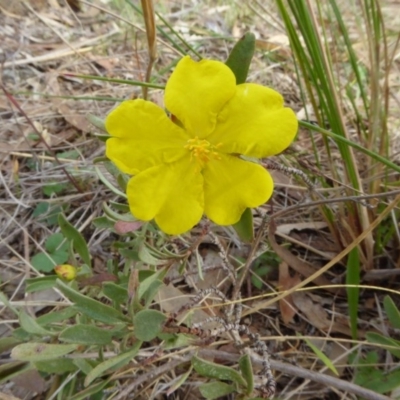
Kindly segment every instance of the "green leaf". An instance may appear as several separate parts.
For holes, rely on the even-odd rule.
[[[43,315],[37,318],[37,322],[41,325],[45,325],[62,322],[66,321],[75,316],[78,312],[73,306],[69,306],[62,309],[50,312]]]
[[[155,281],[161,280],[163,275],[166,272],[165,269],[161,269],[147,278],[140,282],[140,285],[138,291],[138,296],[140,300],[144,295],[151,287]]]
[[[102,329],[93,325],[86,325],[80,324],[69,327],[62,331],[58,339],[63,342],[73,343],[85,345],[106,345],[111,343],[112,339],[112,333],[104,329]]]
[[[31,263],[34,268],[39,271],[44,272],[51,272],[55,266],[65,263],[68,259],[68,253],[63,251],[51,254],[39,253],[35,255],[31,258]]]
[[[366,334],[366,338],[368,342],[378,344],[384,346],[390,353],[399,358],[400,358],[400,341],[395,340],[384,336],[378,333],[372,332],[367,332]]]
[[[40,361],[34,362],[33,364],[36,368],[38,370],[45,373],[61,375],[67,372],[72,372],[77,370],[77,366],[74,363],[72,359],[64,358],[59,359]]]
[[[87,114],[86,117],[87,120],[95,127],[106,133],[107,133],[107,131],[105,125],[105,120],[92,114]]]
[[[46,239],[45,246],[46,250],[50,253],[54,253],[58,251],[56,250],[61,250],[65,252],[67,252],[69,247],[68,243],[65,239],[64,235],[61,233],[56,233],[51,235]]]
[[[66,183],[53,183],[51,184],[50,184],[43,186],[42,190],[44,195],[48,196],[46,197],[50,197],[54,194],[57,194],[61,192],[65,189],[67,188],[68,184]]]
[[[339,374],[336,368],[330,359],[318,348],[308,339],[304,338],[307,344],[317,356],[332,372],[338,376],[339,376]]]
[[[153,310],[142,310],[135,315],[133,320],[134,326],[134,334],[136,338],[142,341],[149,341],[155,338],[162,330],[163,325],[167,317],[159,311]]]
[[[157,281],[153,281],[146,292],[144,293],[143,297],[142,297],[145,302],[145,306],[149,306],[159,291],[159,289],[163,284],[164,283],[160,280],[155,280]]]
[[[225,396],[236,391],[235,387],[231,385],[227,384],[223,382],[211,382],[209,383],[202,384],[198,387],[200,392],[203,397],[209,400],[217,399],[221,397]]]
[[[77,393],[76,394],[69,398],[69,400],[77,400],[94,399],[93,395],[97,394],[99,392],[105,387],[109,384],[109,380],[103,380],[98,383],[94,384],[87,388]]]
[[[246,394],[250,395],[253,392],[254,388],[254,381],[253,377],[254,377],[251,360],[249,355],[245,353],[239,360],[239,367],[242,374],[247,383],[247,387]]]
[[[36,218],[37,217],[47,213],[50,207],[50,204],[47,202],[41,202],[39,203],[38,203],[34,210],[32,214],[32,217]]]
[[[96,228],[103,229],[110,229],[114,227],[115,222],[111,220],[105,216],[101,216],[94,219],[93,219],[92,223]]]
[[[66,150],[68,151],[61,152],[57,154],[57,157],[60,159],[76,160],[80,157],[80,153],[76,150]]]
[[[165,261],[156,258],[152,255],[144,242],[142,242],[139,247],[139,256],[140,260],[147,264],[154,266],[160,265],[165,263]]]
[[[120,286],[120,285],[116,284],[113,282],[104,282],[103,285],[103,292],[105,296],[118,303],[124,303],[127,299],[128,298],[127,289]]]
[[[16,360],[25,361],[32,361],[32,362],[49,360],[56,359],[70,353],[78,348],[78,345],[74,344],[59,344],[37,343],[24,343],[14,347],[11,353],[11,358]]]
[[[25,311],[21,311],[19,315],[19,318],[20,326],[27,332],[35,335],[44,336],[54,335],[55,333],[47,330],[37,323],[37,321],[26,313]]]
[[[246,382],[240,374],[240,373],[233,369],[222,365],[203,360],[197,357],[193,357],[192,362],[193,368],[201,375],[206,377],[213,378],[221,380],[227,380],[232,381],[237,383],[241,386],[246,387]]]
[[[57,279],[57,275],[53,275],[51,276],[47,276],[28,279],[25,282],[26,286],[25,291],[27,293],[45,290],[48,289],[53,288]]]
[[[396,369],[391,372],[386,373],[383,371],[376,368],[375,366],[378,362],[378,354],[375,352],[369,352],[364,359],[358,360],[358,364],[356,371],[356,375],[353,382],[363,387],[374,391],[378,393],[385,393],[395,389],[400,386],[400,369]]]
[[[254,237],[253,218],[252,214],[251,209],[247,208],[246,209],[241,216],[240,220],[236,223],[237,224],[232,225],[241,240],[248,243],[252,241]]]
[[[2,337],[4,338],[0,338],[0,354],[12,348],[21,342],[17,339],[13,337]]]
[[[65,283],[58,279],[56,285],[61,292],[73,302],[75,303],[75,308],[84,314],[95,320],[109,324],[111,324],[123,321],[128,321],[128,318],[124,316],[121,312],[111,307],[100,302],[83,295],[73,289]]]
[[[128,351],[111,358],[110,358],[103,362],[99,364],[89,372],[85,380],[84,385],[87,386],[97,378],[102,375],[107,371],[114,369],[119,368],[125,365],[133,359],[139,351],[142,344],[140,341],[137,341],[132,348]]]
[[[225,64],[230,68],[235,75],[237,84],[241,84],[246,81],[250,65],[254,54],[255,48],[255,38],[254,34],[250,33],[246,33],[235,45],[232,50]]]
[[[89,251],[85,240],[78,230],[71,224],[67,220],[61,212],[58,218],[59,225],[62,232],[66,238],[72,241],[73,247],[80,256],[85,264],[89,266],[91,265],[91,260]]]
[[[393,301],[390,296],[385,296],[384,301],[384,308],[387,314],[389,320],[394,329],[400,329],[400,312]]]

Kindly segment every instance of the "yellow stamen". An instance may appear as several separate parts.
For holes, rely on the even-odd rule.
[[[223,144],[221,143],[216,145],[212,145],[211,143],[204,139],[200,139],[196,136],[195,138],[188,140],[186,146],[185,144],[185,149],[188,149],[191,153],[191,159],[195,158],[199,163],[203,167],[205,163],[209,161],[211,158],[220,159],[218,151],[215,151]]]

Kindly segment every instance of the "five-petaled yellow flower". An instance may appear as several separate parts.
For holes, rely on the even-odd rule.
[[[283,97],[272,89],[255,84],[247,83],[237,85],[233,72],[222,62],[207,60],[195,62],[188,55],[179,62],[167,83],[165,91],[165,106],[171,114],[171,119],[163,109],[151,102],[140,99],[124,101],[107,116],[106,128],[111,136],[106,143],[106,155],[122,172],[133,175],[127,185],[127,196],[131,212],[136,218],[146,221],[154,219],[162,231],[171,234],[178,234],[186,232],[199,222],[203,214],[218,225],[230,225],[238,222],[245,209],[259,206],[269,199],[273,190],[273,182],[269,173],[259,164],[242,159],[240,155],[259,158],[270,156],[282,152],[293,140],[297,130],[298,122],[292,110],[283,107]]]

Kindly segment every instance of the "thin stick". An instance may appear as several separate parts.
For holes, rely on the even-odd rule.
[[[270,365],[273,370],[276,370],[289,375],[306,379],[323,384],[328,387],[331,386],[341,390],[349,392],[368,400],[390,400],[390,398],[368,389],[363,388],[353,383],[342,380],[338,378],[317,372],[308,370],[303,368],[271,359],[270,361]],[[237,362],[238,355],[211,349],[202,349],[199,354],[209,357],[213,357],[230,361]],[[262,365],[262,360],[255,359],[254,364]]]

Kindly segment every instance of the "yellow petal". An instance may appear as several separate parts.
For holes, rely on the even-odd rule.
[[[179,127],[170,120],[162,109],[153,103],[141,99],[124,101],[107,116],[106,121],[106,128],[108,132],[112,137],[106,141],[106,154],[108,158],[114,162],[119,169],[123,172],[131,174],[135,174],[150,167],[164,163],[174,162],[185,154],[184,146],[189,138],[183,129]]]
[[[148,221],[154,218],[161,230],[169,234],[180,234],[189,230],[200,221],[203,213],[203,178],[198,169],[196,164],[190,161],[190,155],[175,163],[157,166],[148,169],[131,178],[127,187],[127,193],[130,210],[135,217],[141,220]]]
[[[204,138],[211,133],[215,126],[218,114],[223,106],[234,94],[236,90],[236,80],[234,75],[230,69],[224,63],[210,60],[202,60],[198,62],[193,61],[189,56],[184,56],[177,65],[167,83],[165,93],[165,104],[168,110],[178,118],[192,137]]]
[[[221,155],[221,160],[210,160],[206,165],[203,171],[205,186],[204,190],[205,214],[214,222],[220,225],[230,225],[238,222],[245,209],[259,206],[266,202],[271,196],[273,189],[273,182],[271,176],[264,168],[257,164],[245,161],[233,156],[227,155]]]
[[[223,143],[219,148],[220,152],[241,154],[258,158],[270,156],[281,152],[288,147],[295,137],[298,126],[297,118],[291,109],[283,107],[283,98],[279,93],[269,88],[254,84],[243,84],[237,86],[236,94],[225,106],[219,115],[216,130],[206,139],[214,144]]]

